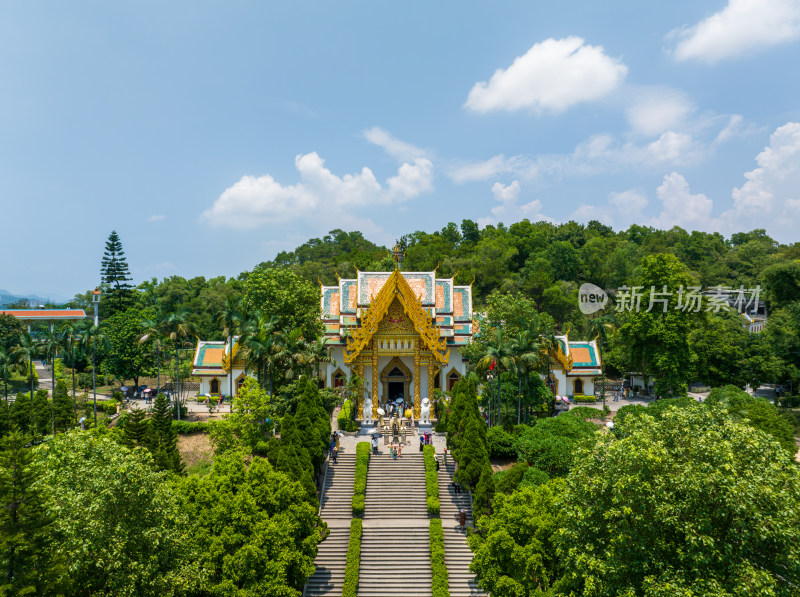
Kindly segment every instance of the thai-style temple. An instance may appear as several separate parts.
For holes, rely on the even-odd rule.
[[[362,381],[365,396],[372,396],[373,417],[377,419],[377,409],[400,399],[407,405],[413,404],[414,417],[419,419],[422,400],[427,397],[432,400],[437,390],[448,392],[466,372],[468,366],[461,350],[471,342],[477,326],[473,321],[471,286],[456,285],[453,278],[438,278],[435,272],[404,272],[398,268],[391,272],[358,272],[355,279],[340,279],[335,286],[321,286],[321,315],[328,352],[332,359],[323,370],[320,385],[331,388],[342,387],[356,374]],[[602,373],[596,341],[571,341],[567,334],[557,337],[551,369],[545,381],[555,396],[591,395],[595,391],[594,378]],[[238,344],[234,342],[233,348],[225,341],[214,342],[200,341],[195,352],[192,375],[200,377],[200,394],[219,395],[237,394],[247,375],[243,359],[238,354]],[[358,418],[362,415],[359,402]]]
[[[595,393],[594,378],[602,373],[600,359],[596,341],[579,341],[569,340],[568,333],[562,336],[556,336],[556,349],[553,355],[556,364],[552,365],[548,378],[545,381],[555,396],[591,395]]]
[[[392,272],[357,272],[356,279],[340,279],[337,286],[321,286],[321,310],[329,352],[334,362],[327,366],[325,385],[329,387],[343,386],[354,372],[363,380],[366,391],[372,397],[373,416],[377,417],[377,409],[388,402],[400,399],[414,407],[414,416],[419,418],[421,400],[426,397],[432,398],[437,389],[447,391],[466,373],[466,363],[461,353],[462,348],[471,342],[473,331],[471,286],[457,286],[452,278],[437,278],[436,272],[404,272],[396,269]]]

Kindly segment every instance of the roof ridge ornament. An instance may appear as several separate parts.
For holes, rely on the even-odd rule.
[[[397,240],[392,250],[392,256],[396,264],[396,271],[399,270],[405,257],[405,252],[400,245]]]

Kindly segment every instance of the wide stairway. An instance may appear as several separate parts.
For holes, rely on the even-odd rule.
[[[440,513],[444,533],[445,561],[448,571],[450,597],[474,597],[487,595],[479,589],[469,568],[473,555],[468,545],[465,533],[461,531],[458,522],[458,513],[463,507],[467,512],[467,524],[472,526],[472,510],[469,494],[466,490],[459,493],[455,492],[451,483],[456,470],[452,457],[448,456],[447,461],[447,466],[440,466],[438,477],[440,500]],[[441,464],[443,459],[442,454],[436,454]]]
[[[352,514],[352,508],[351,504],[354,488],[355,464],[356,459],[355,454],[340,454],[337,459],[337,464],[332,464],[329,460],[326,482],[323,490],[320,515],[324,519],[339,518],[350,519]]]
[[[429,536],[428,524],[416,527],[372,528],[365,526],[362,536],[360,572],[358,590],[358,597],[431,597],[431,578]]]
[[[350,537],[350,527],[331,528],[329,536],[318,546],[318,553],[315,560],[316,572],[307,580],[304,597],[314,597],[326,595],[341,595],[345,573],[346,555]]]
[[[395,460],[388,454],[372,455],[370,460],[365,499],[364,519],[428,519],[427,510],[424,461],[421,452],[411,450],[409,446],[400,457]]]
[[[329,524],[330,534],[319,546],[315,561],[316,571],[307,581],[304,594],[305,597],[316,597],[326,595],[341,596],[346,564],[346,558],[350,535],[349,522],[352,515],[351,501],[353,494],[355,466],[355,454],[343,454],[338,457],[336,465],[329,461],[321,502],[320,516]]]

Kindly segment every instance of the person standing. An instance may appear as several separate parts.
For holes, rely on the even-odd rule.
[[[420,435],[419,440],[420,440],[419,451],[422,452],[423,452],[423,447],[425,444],[425,439],[424,435]]]
[[[335,465],[337,463],[338,449],[334,448],[332,452],[332,460]]]
[[[462,532],[466,530],[465,529],[467,518],[467,514],[465,509],[461,509],[459,513],[459,523],[461,527]]]
[[[378,440],[376,436],[372,436],[372,442],[373,454],[376,455],[378,454]]]
[[[401,443],[398,443],[398,457],[401,457],[402,455],[402,450],[403,442],[399,442]]]

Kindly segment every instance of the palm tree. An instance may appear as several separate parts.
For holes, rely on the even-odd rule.
[[[298,327],[288,332],[278,331],[277,336],[278,347],[277,362],[284,365],[285,377],[292,377],[309,366],[307,344],[304,339],[302,329]]]
[[[273,376],[274,368],[278,362],[278,356],[280,348],[280,343],[277,332],[278,318],[274,316],[268,318],[266,314],[257,310],[250,319],[245,322],[242,329],[242,336],[240,340],[242,344],[247,370],[255,370],[259,385],[263,388],[268,385],[269,393],[273,396]]]
[[[601,378],[602,380],[601,391],[604,409],[606,407],[605,384],[602,349],[603,344],[607,342],[609,334],[615,330],[615,326],[613,320],[610,316],[606,315],[605,316],[595,317],[588,321],[588,329],[591,336],[595,336],[597,344],[601,367]]]
[[[335,360],[333,359],[328,350],[325,338],[322,336],[318,336],[315,340],[307,345],[307,350],[306,361],[309,366],[309,374],[312,370],[311,367],[315,365],[316,371],[316,376],[319,384],[320,374],[320,365],[323,363],[331,363],[336,366]]]
[[[51,366],[52,387],[51,390],[51,413],[53,434],[55,435],[55,414],[54,405],[52,399],[54,397],[55,385],[55,360],[61,348],[61,341],[52,324],[46,331],[44,336],[40,342],[40,346],[42,350],[45,360],[49,362]]]
[[[20,335],[17,346],[13,350],[13,354],[15,359],[18,364],[22,364],[27,366],[29,375],[30,391],[31,404],[33,404],[34,390],[33,374],[34,370],[34,365],[33,361],[38,350],[36,342],[28,332],[24,332]]]
[[[176,360],[176,395],[177,419],[180,420],[180,390],[179,355],[180,339],[196,333],[196,326],[188,320],[189,311],[184,309],[170,314],[161,320],[161,324],[164,332],[167,338],[174,343]]]
[[[2,374],[4,389],[4,398],[7,405],[8,403],[8,390],[7,386],[8,378],[16,362],[13,352],[5,349],[4,347],[0,346],[0,374]]]
[[[232,296],[227,296],[225,305],[216,318],[218,322],[223,328],[223,335],[227,338],[230,349],[229,360],[229,395],[232,400],[233,394],[233,361],[234,337],[240,331],[243,320],[242,315],[239,309],[239,302]]]
[[[75,414],[77,419],[76,381],[75,372],[75,348],[79,341],[80,335],[77,327],[74,322],[65,322],[61,328],[61,346],[70,354],[72,373],[72,389]]]
[[[157,372],[157,384],[156,393],[160,388],[160,354],[162,347],[162,341],[164,338],[165,316],[158,314],[153,318],[144,318],[141,322],[142,332],[137,341],[141,344],[151,341],[156,352]]]
[[[503,370],[509,371],[514,369],[514,360],[507,340],[501,328],[494,328],[493,332],[490,339],[487,343],[482,357],[479,360],[476,368],[480,371],[487,372],[496,370],[495,374],[497,381],[497,392],[499,401],[500,379],[500,375]],[[489,422],[491,426],[492,419],[491,397],[489,397]]]
[[[93,384],[94,408],[94,427],[97,428],[97,411],[96,388],[96,364],[95,360],[97,348],[106,348],[110,343],[109,339],[99,326],[95,326],[93,321],[86,320],[87,325],[83,328],[80,341],[81,347],[84,351],[91,351],[92,372]]]

